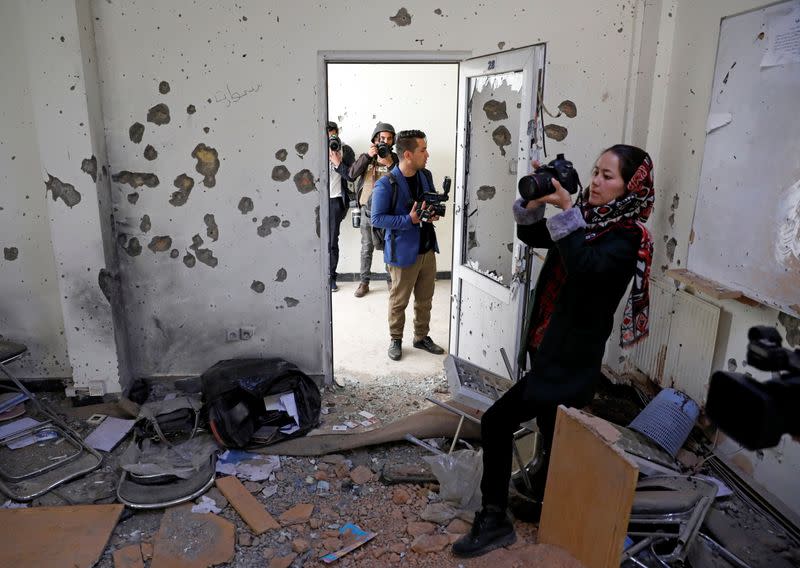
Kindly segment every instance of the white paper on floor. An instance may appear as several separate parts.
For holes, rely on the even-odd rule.
[[[274,471],[280,469],[280,460],[279,456],[258,454],[239,450],[228,450],[219,456],[216,467],[216,472],[228,475],[234,475],[244,480],[257,482],[267,480]]]

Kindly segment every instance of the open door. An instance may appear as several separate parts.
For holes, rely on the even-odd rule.
[[[449,349],[450,353],[498,375],[509,376],[500,351],[503,347],[510,361],[514,381],[519,373],[517,359],[531,269],[528,248],[516,238],[516,228],[512,213],[519,178],[530,172],[530,160],[539,158],[542,136],[539,102],[544,76],[545,46],[542,44],[463,61],[460,65],[454,215],[454,242],[452,272],[453,302]]]

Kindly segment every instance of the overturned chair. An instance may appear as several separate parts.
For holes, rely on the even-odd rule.
[[[91,472],[101,465],[102,457],[97,451],[85,444],[81,436],[67,425],[47,406],[46,402],[37,398],[15,377],[7,370],[6,365],[22,357],[27,351],[27,346],[5,340],[0,340],[0,372],[13,383],[14,387],[6,389],[24,394],[29,404],[23,418],[6,424],[0,437],[0,491],[15,501],[27,502],[44,494],[62,484]]]

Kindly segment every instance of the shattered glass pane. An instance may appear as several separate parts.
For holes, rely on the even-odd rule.
[[[517,71],[473,78],[470,82],[470,94],[467,112],[468,124],[468,156],[465,197],[464,256],[466,266],[508,287],[511,281],[513,265],[513,246],[515,231],[511,208],[516,195],[517,178],[516,169],[520,134],[519,130],[523,72]]]

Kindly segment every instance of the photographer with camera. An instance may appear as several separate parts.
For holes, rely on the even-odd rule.
[[[433,223],[440,218],[435,214],[428,216],[424,223],[419,212],[428,208],[422,197],[426,193],[434,192],[432,175],[425,167],[428,157],[426,134],[418,130],[409,130],[398,133],[397,148],[400,153],[400,163],[375,184],[372,200],[371,222],[376,227],[386,229],[384,255],[393,284],[389,295],[389,329],[391,338],[388,353],[389,359],[398,360],[402,357],[402,340],[405,321],[405,313],[412,291],[414,295],[414,347],[436,354],[441,354],[445,351],[429,337],[430,317],[435,286],[437,241]]]
[[[348,172],[354,161],[355,155],[351,147],[343,144],[338,135],[339,129],[335,122],[330,121],[326,124],[329,138],[329,249],[330,258],[329,277],[331,293],[338,291],[336,271],[339,257],[339,238],[341,224],[346,214],[350,198],[348,183],[351,179]]]
[[[627,348],[646,336],[648,329],[648,283],[653,244],[645,225],[654,203],[653,165],[649,154],[634,146],[616,145],[604,151],[596,161],[590,186],[581,192],[574,206],[569,192],[576,193],[580,184],[571,164],[561,157],[521,179],[519,186],[522,197],[513,206],[518,237],[529,246],[549,249],[536,284],[525,340],[532,360],[531,369],[483,414],[481,425],[483,455],[482,504],[470,532],[453,545],[453,554],[464,557],[477,556],[515,541],[514,528],[507,514],[513,435],[521,423],[536,418],[545,452],[543,466],[533,477],[533,488],[540,507],[543,495],[558,406],[582,407],[592,400],[600,372],[606,342],[611,332],[615,311],[633,276],[633,286],[626,305],[620,343]],[[545,220],[544,216],[547,203],[563,210]]]
[[[375,183],[389,172],[399,162],[397,154],[392,150],[395,139],[395,130],[391,124],[378,122],[372,134],[370,148],[366,153],[362,153],[350,168],[349,175],[352,180],[356,180],[356,193],[357,205],[360,209],[361,257],[360,276],[360,284],[354,293],[355,297],[363,297],[369,290],[372,256],[375,249],[379,250],[383,243],[375,242],[376,238],[372,230],[369,205]],[[391,275],[388,284],[391,289]]]

